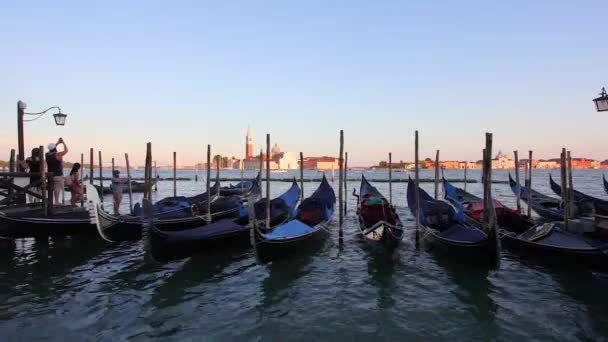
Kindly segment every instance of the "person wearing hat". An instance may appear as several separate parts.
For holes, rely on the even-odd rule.
[[[64,181],[65,179],[63,175],[63,158],[68,152],[68,148],[62,138],[59,138],[57,143],[49,143],[48,146],[49,152],[46,153],[47,171],[53,173],[52,182],[53,180],[54,203],[59,203],[60,194],[64,191]],[[57,145],[63,145],[63,151],[57,151]]]
[[[120,178],[120,170],[113,170],[112,187],[113,196],[114,200],[114,214],[119,216],[119,209],[122,199],[122,191],[123,189],[122,184],[129,182],[129,178]]]

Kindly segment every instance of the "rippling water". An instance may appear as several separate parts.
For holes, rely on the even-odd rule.
[[[423,247],[415,249],[412,217],[405,203],[406,183],[393,184],[394,201],[409,230],[402,244],[392,256],[370,250],[357,234],[358,229],[354,212],[355,200],[350,194],[359,182],[350,182],[343,243],[339,243],[336,214],[331,238],[311,253],[268,264],[257,264],[252,251],[242,247],[219,250],[172,263],[158,264],[144,254],[141,242],[110,245],[93,235],[43,241],[19,240],[7,250],[5,245],[0,258],[0,329],[3,341],[21,341],[42,339],[65,340],[148,340],[154,338],[166,340],[420,340],[606,340],[608,336],[608,275],[527,260],[503,250],[500,265],[492,268],[460,262],[436,255]],[[587,170],[573,173],[576,189],[608,199],[602,188],[601,171]],[[507,184],[494,184],[494,196],[511,206],[516,202]],[[533,187],[549,195],[547,171],[535,170]],[[178,181],[178,192],[185,195],[200,192],[204,182]],[[172,194],[172,182],[159,182],[156,199]],[[280,194],[290,183],[274,182],[271,190],[272,196]],[[365,172],[367,178],[386,178],[386,171]],[[306,182],[304,194],[309,195],[318,184]],[[469,191],[481,194],[481,184],[468,184]],[[447,178],[462,178],[461,171],[446,171]],[[507,172],[496,171],[494,180],[507,180]],[[388,195],[388,183],[377,183],[378,188]],[[289,177],[298,173],[275,173],[271,177]],[[238,177],[238,172],[225,171],[225,176]],[[479,179],[479,173],[471,170],[469,177]],[[192,176],[193,172],[181,171],[178,176]],[[421,186],[432,193],[433,183]],[[350,172],[348,177],[359,178],[360,173]],[[307,171],[306,177],[319,176],[315,172]],[[422,177],[432,178],[432,173],[423,172]],[[394,177],[405,178],[407,174],[397,173]]]

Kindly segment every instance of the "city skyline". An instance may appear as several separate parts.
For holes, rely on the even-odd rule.
[[[395,160],[413,160],[413,139],[416,128],[420,133],[420,156],[433,156],[437,148],[445,159],[480,160],[485,131],[494,133],[495,150],[527,152],[531,148],[539,158],[554,158],[564,146],[577,156],[603,160],[608,158],[608,142],[602,139],[607,118],[595,111],[591,100],[607,81],[602,72],[608,47],[599,43],[607,7],[606,2],[558,3],[545,1],[489,4],[481,1],[437,5],[424,3],[336,3],[331,6],[314,1],[305,4],[275,3],[259,6],[256,2],[240,4],[183,2],[163,4],[109,2],[90,4],[71,1],[55,3],[8,3],[0,14],[4,52],[0,57],[1,81],[0,110],[6,123],[0,129],[0,159],[8,159],[9,150],[16,147],[16,102],[23,99],[28,105],[28,111],[39,111],[58,104],[68,116],[64,127],[54,126],[50,117],[25,124],[25,150],[64,138],[70,148],[69,160],[77,160],[92,147],[103,152],[105,159],[123,159],[126,151],[135,163],[143,163],[146,142],[152,142],[154,159],[170,164],[174,150],[183,164],[206,159],[206,144],[212,144],[212,154],[242,156],[243,128],[250,124],[254,131],[254,141],[265,142],[265,133],[271,133],[271,142],[280,141],[286,150],[317,156],[338,154],[339,129],[345,131],[345,147],[352,165],[371,165],[392,151]],[[22,26],[22,18],[13,13],[25,13],[28,24]],[[254,152],[264,145],[257,143]]]

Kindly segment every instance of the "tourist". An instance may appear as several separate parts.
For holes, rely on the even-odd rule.
[[[79,172],[81,167],[80,163],[75,163],[72,168],[70,172],[69,176],[66,177],[65,182],[70,188],[71,195],[71,199],[70,201],[72,206],[75,206],[77,202],[82,201],[84,197],[82,185],[82,180]]]
[[[40,149],[38,148],[33,148],[31,151],[31,156],[24,161],[20,162],[22,168],[30,173],[30,182],[27,188],[32,192],[39,194],[41,194],[41,178],[40,174],[41,170]],[[29,203],[33,203],[38,202],[38,198],[37,198],[30,194],[28,194]]]
[[[122,184],[129,182],[129,178],[120,178],[120,170],[113,170],[112,188],[114,201],[114,214],[119,216],[119,209],[122,199],[122,191],[123,189]]]
[[[62,138],[59,138],[58,143],[50,143],[48,146],[49,151],[46,155],[46,159],[48,172],[52,172],[53,174],[52,182],[53,186],[52,187],[54,194],[54,203],[59,203],[60,196],[64,190],[65,183],[63,173],[63,158],[68,152],[68,148]],[[57,151],[57,146],[61,144],[63,145],[63,151]]]

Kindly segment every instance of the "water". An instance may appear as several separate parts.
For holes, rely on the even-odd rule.
[[[228,340],[440,340],[460,341],[481,340],[608,340],[608,275],[554,265],[549,266],[502,251],[500,266],[492,268],[467,264],[439,256],[424,248],[415,249],[413,220],[405,203],[406,183],[393,184],[394,200],[408,230],[403,243],[392,256],[371,251],[356,233],[355,200],[350,194],[359,183],[350,182],[343,243],[339,244],[336,214],[331,239],[310,254],[264,265],[256,264],[252,251],[246,248],[231,248],[165,264],[157,264],[144,254],[141,242],[109,245],[93,235],[51,240],[47,243],[27,239],[17,241],[13,250],[0,255],[0,327],[3,342],[46,339],[59,340]],[[573,173],[576,189],[607,199],[602,189],[601,170],[578,170]],[[515,201],[507,184],[494,184],[494,195],[506,204],[514,205]],[[534,170],[533,188],[549,194],[547,171]],[[199,193],[205,182],[177,182],[179,194]],[[159,182],[156,199],[172,194],[172,182]],[[271,192],[273,196],[288,188],[289,183],[273,182]],[[365,172],[367,178],[385,178],[386,171]],[[319,184],[306,182],[304,194],[309,195]],[[447,170],[446,178],[462,178],[462,172]],[[495,171],[494,180],[507,180],[507,172]],[[481,184],[468,184],[470,191],[481,195]],[[222,171],[223,176],[240,177],[239,171]],[[377,183],[378,188],[388,195],[388,183]],[[272,177],[289,177],[299,173],[274,173]],[[179,171],[178,176],[193,176],[193,171]],[[480,179],[478,171],[469,171],[470,178]],[[429,192],[433,192],[433,183],[421,184]],[[306,171],[306,178],[320,175],[313,171]],[[121,210],[128,211],[126,195]],[[421,176],[431,178],[433,173],[425,171]],[[349,177],[359,177],[360,173],[350,172]],[[394,177],[408,177],[403,173],[395,173]],[[171,170],[160,175],[170,178]]]

